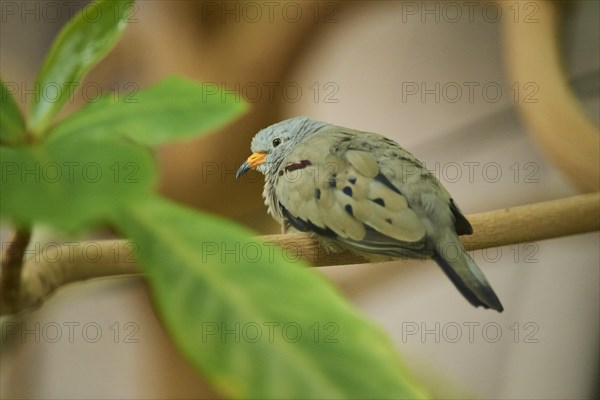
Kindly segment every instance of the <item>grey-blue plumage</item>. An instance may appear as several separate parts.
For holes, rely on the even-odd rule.
[[[251,146],[253,153],[238,171],[238,178],[253,167],[265,175],[263,195],[270,214],[285,227],[291,226],[300,231],[312,233],[327,247],[342,247],[366,254],[416,258],[432,257],[467,300],[473,305],[502,311],[503,307],[484,275],[465,250],[457,235],[472,234],[472,227],[439,181],[411,154],[394,141],[378,134],[358,131],[313,120],[306,117],[296,117],[270,126],[262,130],[253,138]]]

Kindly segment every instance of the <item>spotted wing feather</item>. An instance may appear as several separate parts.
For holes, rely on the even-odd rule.
[[[345,137],[334,134],[316,134],[289,154],[280,167],[275,185],[276,195],[284,218],[293,226],[302,231],[311,231],[328,236],[358,250],[394,256],[411,256],[422,255],[424,251],[426,230],[419,217],[409,206],[404,196],[380,173],[377,161],[368,151],[350,150],[343,152],[337,151],[336,143]]]

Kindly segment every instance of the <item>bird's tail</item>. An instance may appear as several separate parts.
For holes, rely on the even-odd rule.
[[[477,307],[480,306],[493,309],[499,312],[503,312],[503,306],[484,275],[477,265],[471,258],[456,235],[452,235],[451,239],[442,242],[446,244],[435,249],[433,258],[438,264],[460,292],[471,304]]]

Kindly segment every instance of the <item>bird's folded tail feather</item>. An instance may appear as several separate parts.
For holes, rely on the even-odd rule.
[[[458,238],[452,243],[458,251],[447,251],[436,249],[432,257],[465,298],[473,305],[477,307],[481,306],[485,308],[490,308],[502,313],[504,309],[499,299],[484,275],[477,265],[471,258],[464,249]]]

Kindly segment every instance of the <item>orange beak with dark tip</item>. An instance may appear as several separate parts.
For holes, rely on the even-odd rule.
[[[247,172],[251,169],[255,169],[259,166],[263,164],[268,153],[259,152],[255,152],[241,165],[236,174],[236,180],[238,179]]]

